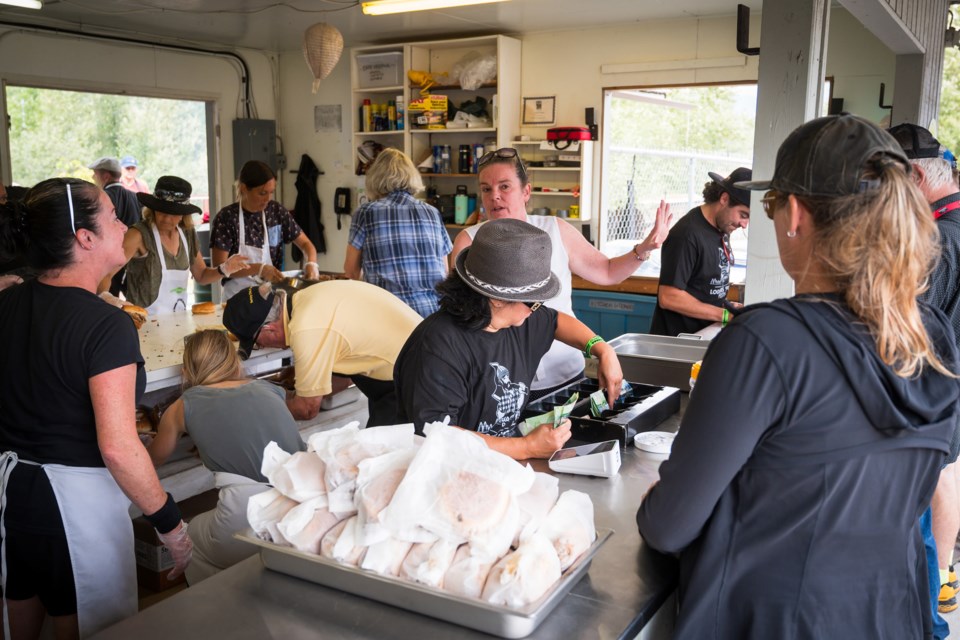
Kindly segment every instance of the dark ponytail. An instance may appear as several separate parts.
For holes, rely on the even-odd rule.
[[[89,182],[71,178],[52,178],[39,183],[24,194],[23,202],[12,201],[0,206],[0,256],[7,260],[22,254],[29,266],[38,271],[48,271],[66,267],[73,261],[74,241],[75,233],[72,227],[66,185],[71,187],[70,198],[73,202],[74,226],[76,230],[86,229],[99,234],[96,217],[100,207],[100,189]]]
[[[261,161],[252,160],[245,163],[241,169],[239,176],[239,182],[249,189],[259,187],[276,178],[274,171],[265,163]]]

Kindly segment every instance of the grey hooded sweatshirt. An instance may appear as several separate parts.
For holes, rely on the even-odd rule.
[[[928,368],[910,379],[901,378],[880,360],[873,339],[837,296],[800,296],[748,308],[714,340],[706,355],[670,457],[660,468],[661,480],[639,507],[637,518],[640,533],[652,548],[680,555],[680,609],[675,638],[722,639],[862,638],[903,640],[929,637],[931,628],[927,575],[918,519],[929,503],[958,418],[960,382]],[[941,359],[956,372],[957,353],[950,327],[940,312],[923,306],[924,321]]]

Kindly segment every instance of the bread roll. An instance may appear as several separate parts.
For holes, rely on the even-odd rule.
[[[200,315],[211,314],[215,313],[216,309],[214,303],[208,301],[199,303],[193,305],[192,310],[193,315]]]
[[[131,304],[124,304],[122,310],[128,314],[133,320],[137,329],[139,330],[146,320],[148,314],[147,310],[139,306]]]

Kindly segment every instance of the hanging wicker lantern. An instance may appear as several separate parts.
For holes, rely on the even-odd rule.
[[[337,28],[325,23],[317,23],[307,29],[304,34],[303,49],[306,61],[315,78],[312,85],[312,92],[317,93],[321,80],[328,76],[339,60],[343,49],[343,37]]]

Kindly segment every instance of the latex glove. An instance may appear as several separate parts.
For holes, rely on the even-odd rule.
[[[248,257],[238,254],[234,254],[228,258],[225,262],[220,265],[221,272],[227,277],[229,277],[233,274],[246,268],[248,264]]]
[[[311,280],[311,281],[319,279],[319,269],[317,264],[312,262],[308,262],[304,267],[303,273],[305,280]]]
[[[182,521],[179,525],[172,530],[166,533],[157,532],[158,537],[163,545],[167,547],[170,551],[175,564],[167,578],[172,580],[181,575],[192,559],[193,544],[187,532],[187,524]]]
[[[121,300],[107,291],[102,292],[98,295],[102,300],[118,308],[122,308],[125,303]]]
[[[282,281],[284,277],[282,273],[271,264],[263,264],[260,269],[258,275],[265,281],[276,283]]]

